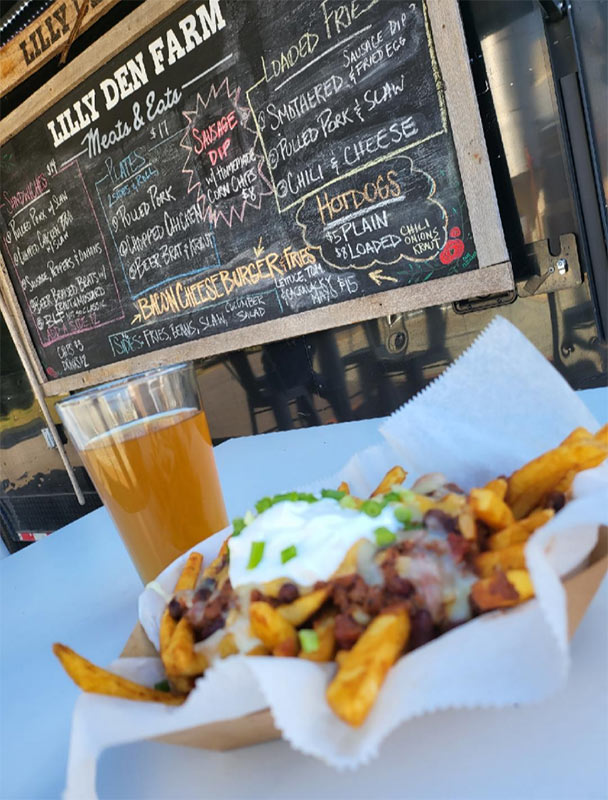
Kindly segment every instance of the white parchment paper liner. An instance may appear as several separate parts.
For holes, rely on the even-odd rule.
[[[361,729],[352,729],[335,717],[325,702],[324,691],[334,667],[293,659],[231,657],[210,669],[181,708],[168,708],[82,694],[75,707],[65,798],[95,797],[95,763],[104,748],[223,719],[235,718],[269,706],[277,726],[293,747],[338,768],[354,768],[376,756],[382,740],[399,724],[415,716],[450,707],[495,707],[539,701],[558,689],[566,680],[569,663],[565,594],[559,578],[581,563],[596,544],[598,524],[608,524],[608,467],[604,466],[576,477],[573,502],[528,541],[525,554],[538,597],[508,612],[483,615],[409,654],[393,667],[371,713]],[[320,481],[317,485],[333,486],[346,479],[355,493],[368,494],[385,471],[395,463],[402,463],[416,475],[439,469],[466,489],[512,471],[530,458],[555,445],[579,424],[596,431],[598,424],[571,388],[517,329],[499,317],[442,376],[393,415],[380,429],[387,443],[358,453],[337,476]],[[158,625],[164,602],[157,592],[146,589],[139,600],[140,621],[152,642],[158,647]],[[151,684],[162,674],[157,659],[122,659],[112,667],[132,679]],[[157,581],[170,594],[186,556],[163,572]],[[207,560],[215,555],[227,532],[222,532],[197,546]]]

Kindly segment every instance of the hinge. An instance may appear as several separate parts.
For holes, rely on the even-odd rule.
[[[550,252],[548,240],[535,241],[525,246],[528,263],[531,267],[532,276],[517,282],[517,289],[520,297],[553,292],[577,286],[582,283],[582,276],[575,235],[570,233],[560,236],[560,251],[555,256]]]

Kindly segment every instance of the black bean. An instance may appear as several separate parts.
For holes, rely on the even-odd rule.
[[[334,631],[337,647],[341,650],[350,650],[366,628],[362,625],[358,624],[349,614],[338,614],[335,619],[335,624]]]
[[[285,582],[280,588],[278,594],[278,600],[282,603],[290,603],[297,599],[300,595],[299,589],[294,583],[290,582]]]
[[[411,623],[411,631],[408,648],[413,649],[422,645],[434,638],[435,631],[433,621],[431,615],[427,609],[419,609],[411,615],[410,619]]]
[[[545,507],[549,509],[553,509],[556,513],[564,507],[566,500],[565,493],[558,491],[551,491],[547,496],[544,503]]]
[[[193,600],[195,601],[206,601],[210,596],[215,589],[216,585],[216,581],[212,578],[205,578],[195,592]]]
[[[176,622],[180,620],[184,613],[185,609],[181,602],[175,597],[171,599],[168,605],[168,610],[170,615]]]
[[[438,509],[432,509],[427,511],[423,518],[423,526],[429,531],[441,532],[447,534],[452,531],[455,532],[457,529],[457,520],[443,511]]]
[[[211,636],[215,632],[225,626],[225,620],[222,616],[217,618],[205,621],[201,627],[195,630],[195,637],[196,641],[202,641]]]
[[[399,576],[396,572],[390,571],[385,571],[385,588],[391,593],[403,597],[410,597],[414,592],[415,588],[412,582],[406,578]]]

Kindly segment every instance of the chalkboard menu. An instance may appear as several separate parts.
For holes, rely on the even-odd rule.
[[[295,2],[272,0],[204,0],[199,4],[184,4],[129,45],[5,144],[1,154],[0,244],[8,272],[45,373],[52,379],[213,335],[479,268],[425,3],[381,0],[330,0]]]

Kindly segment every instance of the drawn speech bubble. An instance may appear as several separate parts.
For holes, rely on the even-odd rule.
[[[434,197],[436,188],[435,181],[431,175],[415,167],[410,157],[402,155],[376,163],[328,185],[301,205],[296,214],[296,221],[303,231],[303,238],[309,246],[320,250],[320,257],[328,264],[340,269],[367,269],[376,265],[390,265],[402,260],[417,262],[429,262],[437,259],[447,241],[448,216],[445,209]]]

